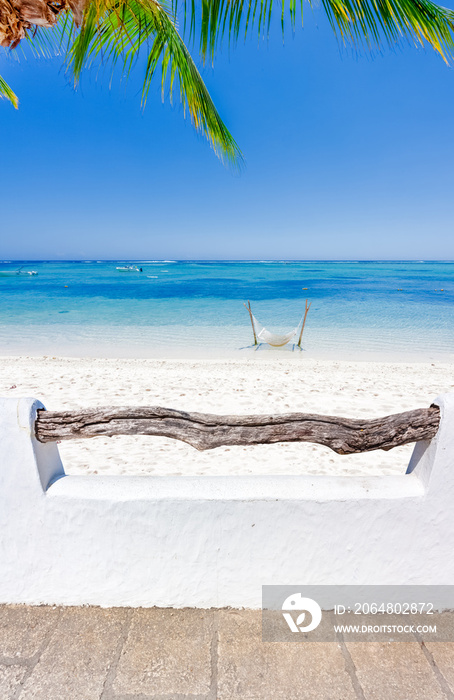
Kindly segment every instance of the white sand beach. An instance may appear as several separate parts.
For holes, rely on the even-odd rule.
[[[48,410],[74,409],[98,406],[127,406],[156,405],[184,410],[225,414],[308,412],[352,417],[377,417],[430,405],[438,394],[454,390],[454,363],[394,363],[333,361],[284,356],[234,360],[87,359],[52,357],[0,357],[0,396],[31,396],[40,399]],[[120,436],[63,442],[59,445],[65,470],[71,474],[152,474],[157,475],[206,474],[392,474],[404,472],[413,448],[409,445],[386,452],[380,451],[357,455],[341,456],[324,447],[310,444],[284,444],[218,448],[212,451],[200,452],[181,442],[168,439],[142,436]]]

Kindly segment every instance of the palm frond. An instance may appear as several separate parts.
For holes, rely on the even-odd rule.
[[[454,12],[427,0],[321,0],[333,29],[343,43],[349,43],[358,48],[381,48],[383,44],[396,45],[403,40],[418,46],[430,45],[448,63],[454,59]]]
[[[97,60],[116,66],[119,61],[126,75],[143,49],[147,56],[141,103],[146,103],[152,79],[160,66],[162,95],[169,93],[171,100],[178,83],[180,99],[196,128],[204,134],[220,158],[240,164],[241,153],[218,113],[196,66],[176,26],[176,18],[181,5],[184,12],[184,26],[190,41],[199,40],[201,58],[214,58],[216,49],[224,37],[234,42],[242,35],[247,36],[255,26],[260,36],[268,34],[273,10],[273,0],[159,0],[59,0],[60,21],[52,20],[49,26],[30,28],[32,24],[20,14],[20,1],[11,7],[17,27],[3,42],[14,47],[25,35],[36,52],[46,54],[65,51],[68,64],[77,82],[83,69]],[[448,63],[454,59],[454,11],[439,6],[430,0],[321,0],[321,4],[335,33],[341,41],[358,49],[382,48],[386,44],[394,45],[406,41],[418,46],[431,45]],[[283,31],[287,11],[291,28],[295,27],[298,12],[303,17],[303,0],[281,0],[279,11]],[[17,107],[17,98],[9,86],[0,78],[0,96],[8,99]],[[82,17],[81,29],[74,25]],[[317,0],[307,0],[310,7]]]
[[[14,92],[2,77],[0,75],[0,98],[4,98],[11,102],[16,109],[18,109],[19,102],[18,98]]]
[[[65,13],[60,16],[58,23],[51,28],[39,27],[35,27],[34,32],[28,32],[26,36],[27,44],[33,56],[38,57],[50,58],[58,56],[65,55],[67,50],[74,24],[69,13]]]
[[[441,55],[446,62],[452,61],[454,54],[454,12],[438,5],[430,0],[320,0],[335,33],[343,43],[349,44],[358,49],[382,48],[386,44],[393,45],[406,41],[421,46],[427,43]],[[185,26],[190,26],[189,39],[194,39],[196,26],[201,55],[212,60],[220,42],[226,37],[229,42],[234,42],[241,36],[246,37],[254,27],[260,36],[268,34],[273,7],[273,0],[202,0],[199,4],[192,0],[173,0],[174,12],[182,5],[185,17]],[[282,31],[284,31],[285,13],[288,13],[290,26],[294,29],[297,18],[297,5],[303,21],[303,0],[282,0],[279,6]],[[316,5],[312,0],[308,0],[308,6]]]
[[[114,66],[120,61],[123,70],[127,75],[142,48],[148,53],[142,95],[142,104],[145,105],[153,76],[160,65],[162,94],[163,100],[167,90],[171,100],[178,81],[180,99],[185,110],[187,109],[196,128],[204,134],[220,158],[239,165],[242,159],[240,151],[217,111],[199,72],[174,23],[174,19],[157,0],[96,0],[87,7],[80,30],[74,29],[67,59],[68,65],[77,83],[83,69],[98,60],[109,62]]]

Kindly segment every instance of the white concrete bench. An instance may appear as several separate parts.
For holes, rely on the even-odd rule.
[[[56,443],[39,443],[34,436],[35,413],[43,405],[32,399],[0,399],[0,603],[127,606],[261,607],[261,584],[451,584],[454,577],[454,393],[435,400],[441,411],[440,427],[434,440],[417,443],[407,473],[397,476],[230,476],[204,477],[114,476],[65,476]]]

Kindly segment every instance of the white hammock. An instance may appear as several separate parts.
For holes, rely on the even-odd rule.
[[[257,339],[270,345],[276,347],[282,347],[291,341],[297,333],[302,320],[300,322],[293,330],[286,334],[279,335],[269,331],[257,320],[255,316],[251,313],[256,333]]]

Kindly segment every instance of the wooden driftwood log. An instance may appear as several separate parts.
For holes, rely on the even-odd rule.
[[[183,441],[202,451],[222,446],[245,445],[284,442],[312,442],[324,445],[341,454],[356,453],[381,449],[386,450],[405,444],[433,438],[438,430],[440,418],[439,408],[433,405],[429,408],[418,409],[371,420],[350,419],[338,417],[298,413],[275,415],[254,415],[244,416],[191,413],[159,407],[101,408],[61,412],[39,410],[35,426],[37,439],[42,442],[105,436],[138,434],[167,437]]]

